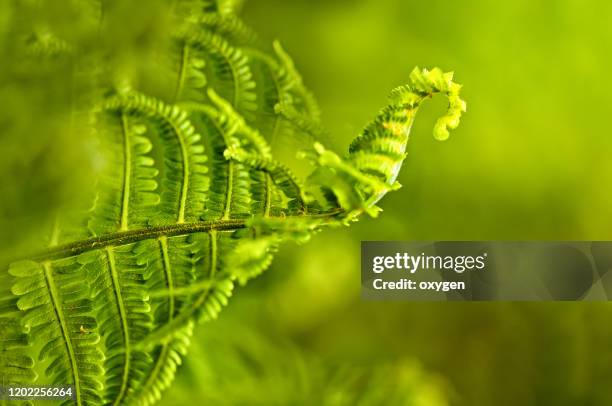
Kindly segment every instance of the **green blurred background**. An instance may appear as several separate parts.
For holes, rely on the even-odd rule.
[[[414,65],[454,70],[469,110],[449,141],[440,144],[430,136],[435,119],[444,109],[443,99],[424,105],[413,129],[408,158],[399,180],[405,187],[382,200],[383,214],[376,220],[365,218],[350,228],[326,231],[304,246],[285,245],[269,272],[240,289],[217,321],[200,326],[175,384],[164,396],[162,405],[411,405],[416,406],[471,405],[612,405],[612,307],[606,303],[362,303],[359,294],[359,252],[361,240],[612,240],[612,138],[609,133],[611,83],[608,77],[612,54],[611,3],[597,0],[516,1],[308,0],[247,0],[240,15],[265,40],[280,39],[322,106],[323,120],[337,149],[342,151],[384,104],[390,89],[406,82]],[[38,232],[40,219],[87,184],[92,146],[84,136],[76,144],[65,123],[46,118],[64,115],[69,82],[65,66],[52,66],[53,82],[40,68],[13,63],[12,19],[18,23],[27,16],[11,14],[11,2],[0,1],[0,241],[0,258]],[[156,42],[159,18],[161,0],[149,0],[136,20],[126,11],[130,24],[117,25],[117,37],[129,38],[113,57],[138,60]],[[78,33],[81,26],[58,7],[57,18]],[[112,47],[115,36],[100,46]]]
[[[364,219],[349,229],[324,232],[305,246],[285,246],[269,272],[239,291],[219,320],[202,327],[194,342],[201,356],[189,356],[174,388],[165,397],[167,405],[198,398],[215,404],[286,404],[339,405],[376,404],[435,405],[612,405],[612,307],[608,304],[566,303],[363,303],[359,297],[359,245],[361,240],[607,240],[612,239],[612,138],[609,133],[611,83],[609,79],[612,44],[612,3],[592,0],[517,1],[307,0],[247,0],[241,16],[265,39],[280,38],[321,104],[324,120],[337,147],[343,149],[385,102],[390,89],[405,82],[413,66],[435,66],[454,71],[469,107],[461,126],[446,143],[435,142],[430,133],[435,119],[443,110],[443,100],[424,106],[413,130],[408,159],[399,180],[405,187],[385,198],[380,219]]]

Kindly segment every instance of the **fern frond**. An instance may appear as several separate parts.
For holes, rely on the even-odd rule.
[[[114,399],[113,403],[120,404],[126,399],[130,391],[141,378],[141,371],[145,370],[150,362],[148,354],[133,350],[134,344],[148,334],[152,327],[151,307],[148,298],[147,281],[150,277],[150,271],[144,266],[138,264],[131,245],[115,248],[108,247],[90,258],[89,271],[89,279],[94,281],[93,288],[96,294],[97,319],[101,321],[100,328],[104,333],[106,380],[105,384],[107,397]]]
[[[275,52],[280,63],[280,76],[284,78],[286,93],[283,100],[280,102],[291,104],[297,109],[302,110],[316,122],[319,122],[321,113],[313,94],[305,87],[302,76],[298,72],[292,59],[286,51],[284,50],[279,41],[275,41],[273,45]]]
[[[69,43],[62,39],[47,31],[43,31],[32,35],[27,41],[28,51],[32,56],[39,57],[46,57],[51,58],[69,54],[73,52],[73,48]]]
[[[37,343],[37,362],[46,365],[45,373],[50,379],[51,384],[62,385],[69,381],[74,385],[77,404],[100,404],[102,400],[101,394],[103,387],[103,370],[100,365],[105,356],[98,346],[100,339],[97,320],[89,314],[93,311],[93,303],[91,299],[88,284],[83,284],[80,273],[81,265],[77,259],[69,258],[55,263],[24,261],[13,263],[8,272],[16,279],[10,291],[18,298],[16,306],[23,313],[21,321],[32,343]]]
[[[87,56],[101,67],[95,74],[95,97],[75,107],[74,115],[82,115],[97,139],[95,196],[75,205],[78,209],[59,213],[51,230],[41,229],[41,244],[29,258],[11,263],[0,276],[0,380],[5,383],[74,385],[77,405],[125,404],[152,405],[170,384],[186,353],[195,322],[213,320],[227,304],[235,289],[268,268],[283,241],[303,243],[324,228],[349,224],[364,212],[374,216],[381,210],[374,205],[388,192],[398,189],[397,176],[404,159],[411,126],[421,102],[439,92],[449,99],[449,110],[434,126],[435,138],[446,139],[466,109],[451,75],[438,70],[413,70],[408,85],[393,90],[390,102],[353,142],[345,158],[325,147],[318,106],[288,54],[275,41],[272,56],[260,49],[257,38],[235,17],[236,0],[182,0],[175,3],[176,25],[159,51],[163,85],[160,94],[143,91],[138,80],[129,80],[106,65],[104,57]],[[304,140],[309,147],[303,154],[314,165],[309,177],[303,181],[276,155],[275,145],[289,138]],[[30,43],[30,57],[79,58],[79,54],[53,34]]]
[[[372,123],[366,127],[363,133],[354,140],[350,146],[348,160],[363,173],[373,174],[390,186],[395,185],[404,158],[411,127],[419,107],[424,100],[436,94],[441,94],[447,97],[449,102],[448,112],[438,120],[434,128],[434,137],[439,140],[446,140],[449,135],[449,129],[457,128],[462,113],[466,111],[466,105],[459,95],[461,86],[452,81],[453,73],[443,73],[438,67],[431,70],[415,68],[410,75],[410,83],[392,91],[390,98],[391,104],[384,108]],[[368,206],[372,206],[384,196],[387,191],[360,188],[368,201]],[[376,161],[381,165],[372,165]]]
[[[229,148],[224,152],[227,159],[242,163],[255,170],[263,172],[268,175],[274,184],[284,195],[288,203],[286,207],[289,213],[305,213],[306,209],[305,203],[307,200],[300,182],[291,172],[287,167],[280,163],[264,156],[260,156],[248,153],[242,149],[236,148]]]
[[[196,23],[200,25],[207,30],[224,38],[229,42],[235,45],[243,47],[246,46],[252,46],[257,47],[262,44],[262,42],[257,35],[236,16],[231,14],[206,13],[196,19]]]
[[[269,267],[272,262],[274,253],[276,252],[281,241],[281,236],[273,235],[262,237],[255,239],[246,239],[240,243],[228,257],[226,265],[231,270],[231,274],[243,286],[247,281],[257,276]]]
[[[154,352],[153,358],[155,360],[146,379],[128,401],[141,406],[147,406],[156,403],[161,397],[162,392],[169,387],[173,380],[178,367],[182,364],[182,359],[187,353],[193,329],[193,323],[190,322],[176,334],[171,342],[162,344]]]
[[[28,352],[28,348],[30,344],[30,338],[27,331],[23,327],[21,319],[21,313],[18,309],[17,304],[19,297],[15,295],[10,291],[15,278],[8,274],[0,274],[0,380],[4,385],[21,384],[31,384],[36,381],[38,375],[34,369],[36,360]]]
[[[324,140],[325,136],[318,139],[317,135],[323,135],[325,131],[318,131],[320,116],[319,109],[309,90],[304,85],[301,76],[297,73],[291,59],[278,43],[275,43],[276,53],[274,57],[260,51],[249,48],[247,52],[251,61],[251,67],[257,86],[256,90],[258,103],[257,119],[248,121],[249,125],[259,130],[266,138],[271,145],[275,145],[280,141],[300,140],[305,138],[310,145],[312,138],[319,141]],[[306,128],[311,131],[304,131]]]
[[[299,111],[291,104],[283,103],[282,102],[275,105],[275,112],[280,115],[291,124],[294,129],[299,133],[308,137],[310,142],[329,142],[329,135],[327,131],[320,123],[318,118],[314,118],[307,114]]]
[[[203,69],[207,84],[230,103],[239,113],[248,117],[257,109],[255,90],[256,85],[253,79],[248,56],[239,48],[235,47],[222,37],[209,31],[203,30],[193,30],[186,35],[186,41],[191,51],[199,58],[205,61]]]
[[[241,5],[243,0],[176,0],[178,11],[185,19],[192,15],[198,15],[204,13],[214,13],[224,15],[232,15]]]
[[[161,155],[165,165],[159,168],[161,175],[159,212],[154,223],[167,222],[167,216],[173,217],[177,223],[198,219],[204,210],[209,180],[207,176],[208,169],[205,165],[207,160],[201,140],[201,136],[195,130],[186,113],[176,106],[167,105],[162,102],[138,93],[130,93],[125,96],[114,97],[108,100],[105,106],[107,110],[118,110],[147,120],[143,121],[157,135],[156,144],[163,150]],[[149,192],[156,190],[152,181],[144,183],[137,172],[132,172],[131,176],[135,176],[145,184],[144,189]],[[148,199],[140,198],[148,205],[153,205],[157,202],[151,195]],[[152,161],[141,161],[141,165],[148,164],[152,166]],[[130,177],[126,174],[123,178],[125,183]],[[149,172],[146,176],[152,175],[153,170]]]

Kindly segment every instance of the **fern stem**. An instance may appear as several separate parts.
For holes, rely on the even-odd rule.
[[[247,220],[241,219],[229,219],[223,220],[176,224],[117,232],[91,238],[67,244],[52,247],[42,252],[35,254],[26,256],[26,258],[38,261],[44,261],[53,260],[71,257],[88,251],[116,246],[120,246],[144,240],[156,238],[163,236],[170,237],[202,232],[217,231],[232,231],[247,228],[248,224]],[[340,207],[323,213],[294,216],[300,218],[327,218],[331,219],[345,212]],[[19,260],[21,258],[15,258],[10,262]]]
[[[113,289],[120,318],[120,327],[121,325],[124,344],[125,362],[123,366],[123,370],[121,386],[120,390],[113,404],[117,405],[121,404],[126,392],[128,382],[131,357],[131,350],[127,316],[127,311],[126,311],[121,292],[121,284],[119,280],[118,272],[116,267],[115,258],[112,247],[107,247],[106,251],[111,278],[113,285]]]
[[[59,240],[60,230],[60,226],[59,215],[56,213],[55,217],[54,217],[51,235],[49,247],[52,247],[57,246]]]
[[[164,226],[136,229],[120,232],[112,233],[50,248],[44,252],[27,257],[39,261],[66,258],[88,251],[114,246],[119,246],[140,241],[164,236],[169,237],[183,235],[200,232],[207,232],[212,230],[225,231],[229,231],[246,228],[247,225],[245,220],[235,220],[230,219],[221,221],[201,222],[175,224]]]
[[[129,129],[126,115],[122,110],[121,115],[121,122],[124,144],[124,173],[123,178],[122,201],[121,211],[120,228],[121,231],[126,231],[128,228],[128,220],[129,208],[130,192],[131,170],[131,152],[129,136]]]
[[[281,127],[281,115],[276,113],[272,115],[274,118],[270,140],[270,145],[275,145],[278,134]],[[281,97],[282,91],[281,86],[275,74],[272,74],[273,81],[274,85],[276,91],[278,102],[282,102],[282,95]]]
[[[264,214],[265,218],[270,216],[272,197],[272,178],[270,174],[266,172],[265,177],[265,197]]]
[[[232,196],[233,190],[234,162],[230,160],[227,167],[228,168],[227,185],[226,184],[227,191],[225,195],[226,196],[224,212],[222,220],[228,220],[230,216],[231,212],[231,208]]]
[[[162,256],[164,271],[167,286],[169,292],[173,292],[174,286],[169,256],[168,249],[168,242],[166,236],[159,237],[159,242]],[[174,299],[172,294],[169,299],[168,308],[168,318],[172,320],[174,313]]]
[[[174,313],[175,292],[174,287],[169,256],[168,249],[167,237],[164,236],[159,238],[159,242],[167,288],[167,292],[171,293],[168,297],[168,319],[169,323],[173,319]],[[153,369],[149,375],[143,387],[142,393],[147,393],[149,389],[154,385],[170,351],[170,343],[164,343],[160,351]]]
[[[80,380],[75,350],[74,350],[70,336],[67,322],[61,309],[61,302],[59,293],[54,282],[52,268],[49,261],[42,263],[44,271],[45,279],[57,320],[58,320],[66,347],[67,353],[70,361],[72,372],[77,405],[81,405],[81,395]]]
[[[183,181],[182,185],[177,223],[181,224],[185,222],[185,214],[187,198],[188,191],[189,185],[189,176],[190,172],[189,163],[189,155],[185,144],[185,140],[181,137],[179,129],[178,129],[173,126],[176,135],[180,145],[181,151],[181,159],[183,167]]]
[[[179,69],[179,73],[176,87],[174,97],[175,104],[180,98],[184,85],[189,54],[189,48],[187,44],[183,44],[181,52],[181,59]]]
[[[142,388],[141,393],[146,394],[148,393],[155,383],[167,359],[168,354],[170,350],[170,343],[164,343],[161,350],[158,355],[156,363],[154,367]]]
[[[217,250],[218,252],[217,243],[217,234],[216,230],[212,230],[209,232],[210,244],[210,265],[209,280],[213,280],[215,276],[216,272],[217,264]]]

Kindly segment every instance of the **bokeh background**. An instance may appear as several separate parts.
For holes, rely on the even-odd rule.
[[[436,142],[430,134],[435,118],[445,109],[442,99],[424,106],[413,129],[408,158],[399,180],[405,187],[381,201],[384,212],[378,220],[364,219],[349,229],[326,231],[305,246],[285,246],[271,269],[238,293],[220,319],[202,327],[195,341],[202,357],[190,357],[179,375],[178,384],[165,396],[168,406],[180,399],[211,400],[211,404],[281,404],[336,405],[376,404],[431,405],[612,405],[612,304],[572,303],[369,303],[359,300],[359,250],[361,240],[612,240],[612,139],[609,131],[612,51],[612,3],[594,0],[517,1],[307,0],[247,0],[241,15],[264,39],[280,38],[321,104],[324,121],[338,149],[343,149],[385,102],[390,89],[405,82],[414,65],[454,70],[469,106],[461,126],[446,143]]]
[[[469,108],[460,127],[445,144],[430,136],[435,119],[444,110],[444,100],[435,100],[423,107],[413,129],[408,158],[399,180],[405,187],[382,200],[383,213],[379,219],[364,219],[350,228],[323,232],[306,245],[284,245],[270,271],[239,290],[218,320],[200,326],[175,384],[164,396],[161,405],[407,405],[418,406],[471,405],[612,405],[612,305],[605,303],[456,303],[362,302],[359,293],[359,253],[361,240],[612,240],[612,150],[609,66],[612,62],[612,3],[601,0],[517,0],[505,2],[489,0],[246,0],[240,15],[266,40],[280,39],[320,102],[324,123],[337,150],[343,150],[385,103],[390,89],[405,82],[414,65],[455,70]],[[0,259],[37,231],[48,208],[72,198],[88,183],[86,157],[92,146],[84,139],[67,134],[67,124],[53,119],[68,110],[69,75],[40,72],[39,68],[12,62],[12,32],[25,15],[11,15],[11,2],[0,3]],[[146,25],[162,0],[152,0],[138,10],[141,18],[116,27],[117,33],[134,41],[125,43],[118,58],[139,58],[156,39]],[[57,8],[53,16],[78,32],[81,23]],[[60,73],[67,67],[53,66]]]

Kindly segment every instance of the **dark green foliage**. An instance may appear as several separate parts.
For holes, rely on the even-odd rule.
[[[83,1],[74,6],[95,28],[82,27],[85,33],[75,39],[52,31],[23,45],[29,59],[68,61],[74,72],[70,132],[83,131],[95,140],[96,176],[81,203],[58,213],[51,231],[39,229],[40,240],[29,259],[12,262],[2,277],[0,316],[0,377],[4,383],[74,384],[77,404],[152,404],[171,381],[186,351],[195,321],[214,319],[229,300],[236,282],[243,284],[266,269],[282,241],[304,241],[323,227],[348,224],[362,213],[377,214],[376,202],[386,193],[399,187],[395,181],[403,160],[411,124],[422,100],[438,92],[450,99],[449,113],[436,124],[436,137],[445,138],[465,108],[449,73],[415,69],[408,85],[393,92],[391,102],[354,142],[346,159],[322,146],[318,107],[286,53],[277,42],[268,50],[232,13],[232,2],[176,1],[171,9],[154,4],[169,15],[165,35],[135,58],[135,65],[128,70],[113,53],[114,48],[104,43],[92,50],[90,40],[113,24],[113,12],[123,11],[117,4],[106,11],[105,2]],[[307,180],[301,180],[274,156],[275,144],[289,138],[306,140],[303,153],[315,166]]]

